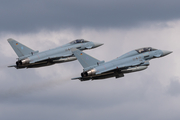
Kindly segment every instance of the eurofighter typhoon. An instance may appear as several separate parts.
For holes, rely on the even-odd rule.
[[[123,77],[125,73],[137,72],[138,71],[145,70],[149,65],[149,61],[152,59],[159,58],[167,55],[171,53],[172,53],[172,51],[160,50],[149,47],[144,48],[138,49],[129,52],[119,57],[118,58],[108,62],[100,61],[88,55],[87,54],[76,49],[73,49],[71,50],[78,60],[83,67],[84,68],[82,74],[81,72],[81,77],[73,78],[71,79],[73,80],[78,79],[82,81],[93,80],[104,79],[112,77],[118,78]]]
[[[53,49],[41,52],[37,51],[35,51],[29,48],[22,44],[17,41],[10,38],[10,39],[7,40],[14,50],[18,57],[18,59],[15,65],[7,66],[10,67],[14,67],[18,69],[25,68],[33,68],[47,66],[52,65],[56,63],[60,63],[72,61],[77,59],[73,54],[71,51],[72,48],[74,48],[78,49],[82,51],[83,50],[92,49],[100,46],[104,44],[83,40],[85,39],[78,39],[64,45]]]

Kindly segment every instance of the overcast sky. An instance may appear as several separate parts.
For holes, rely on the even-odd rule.
[[[124,120],[180,120],[180,76],[179,72],[180,64],[180,59],[179,55],[180,51],[179,45],[180,35],[180,20],[179,7],[180,1],[174,0],[153,0],[149,1],[141,0],[93,0],[89,1],[83,0],[67,0],[63,1],[57,0],[36,0],[26,1],[20,0],[12,1],[6,0],[1,0],[0,5],[0,54],[1,58],[0,69],[0,120],[47,120],[51,119],[56,120],[62,119],[63,120],[108,120],[112,119],[115,120],[119,119]],[[117,79],[113,78],[103,80],[82,82],[78,81],[70,81],[71,78],[80,76],[82,68],[78,61],[55,65],[47,67],[34,69],[25,69],[17,70],[14,68],[7,68],[8,65],[15,64],[17,56],[7,41],[8,38],[13,38],[33,49],[41,51],[60,46],[78,38],[83,38],[90,41],[105,43],[101,47],[91,50],[85,52],[98,59],[108,61],[118,57],[125,53],[138,48],[150,46],[158,49],[174,51],[173,53],[162,58],[151,60],[149,68],[143,71],[129,74],[125,74],[125,77]]]
[[[35,30],[48,29],[50,30],[55,29],[63,29],[67,27],[78,29],[87,28],[113,28],[111,27],[118,28],[131,28],[136,26],[145,22],[150,22],[175,20],[180,17],[179,10],[180,12],[180,6],[179,8],[180,1],[176,0],[142,0],[92,0],[91,1],[87,0],[37,0],[26,1],[22,0],[11,1],[9,0],[1,0],[0,9],[0,32],[6,31],[17,32],[31,32]]]

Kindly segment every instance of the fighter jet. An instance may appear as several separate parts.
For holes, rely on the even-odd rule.
[[[78,79],[82,81],[93,80],[104,79],[108,78],[113,77],[117,78],[124,77],[124,74],[129,73],[135,72],[147,69],[147,68],[149,65],[149,61],[152,59],[159,58],[167,55],[173,52],[171,51],[161,50],[155,49],[151,47],[144,47],[146,48],[142,48],[131,51],[119,57],[118,58],[108,62],[100,61],[88,55],[87,54],[76,49],[73,49],[71,50],[78,60],[83,67],[84,68],[82,74],[81,72],[81,77],[72,78],[72,80]]]
[[[10,39],[7,40],[14,50],[18,57],[18,59],[15,65],[7,66],[10,67],[14,67],[18,69],[25,68],[34,68],[46,66],[52,65],[56,63],[60,63],[72,61],[77,59],[73,54],[71,51],[72,48],[74,48],[78,49],[82,51],[83,50],[92,49],[100,46],[104,44],[87,41],[83,39],[78,39],[64,45],[53,49],[41,52],[37,51],[35,51],[29,48],[22,44],[17,41],[10,38]]]

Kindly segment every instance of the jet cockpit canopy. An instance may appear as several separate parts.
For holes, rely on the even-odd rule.
[[[144,48],[137,49],[135,50],[139,53],[142,53],[150,51],[153,51],[158,50],[151,47],[146,47]]]
[[[90,42],[83,39],[77,39],[69,43],[72,44],[83,43]]]

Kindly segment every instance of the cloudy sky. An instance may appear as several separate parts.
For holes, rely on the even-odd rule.
[[[180,20],[179,7],[180,1],[174,0],[110,0],[93,0],[89,1],[85,0],[34,0],[28,1],[18,0],[14,1],[6,0],[0,0],[0,54],[1,58],[0,69],[0,120],[47,120],[51,119],[56,120],[62,119],[63,120],[108,120],[112,119],[131,120],[180,120],[180,76],[179,72],[180,64],[180,59],[179,55],[180,51],[179,43],[180,37]],[[57,47],[79,38],[83,38],[90,41],[105,43],[100,47],[92,50],[84,51],[100,60],[109,61],[127,52],[138,48],[150,46],[158,49],[174,51],[173,53],[162,58],[151,60],[148,69],[136,73],[126,74],[124,78],[117,79],[113,78],[104,80],[83,82],[69,80],[73,77],[81,76],[82,68],[78,61],[74,61],[69,63],[59,64],[48,67],[33,69],[25,69],[17,70],[14,68],[7,68],[8,65],[15,64],[17,57],[7,41],[8,38],[13,38],[33,49],[41,51]]]

